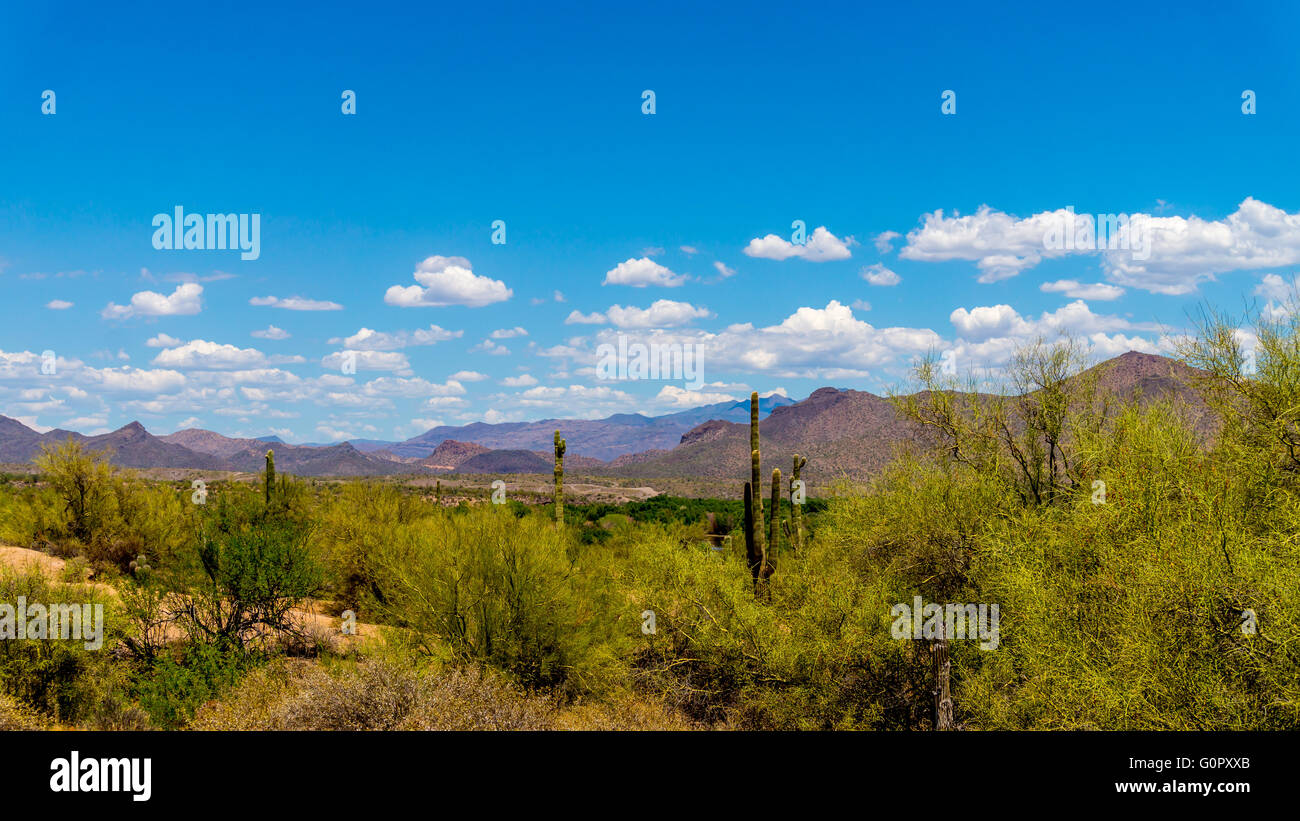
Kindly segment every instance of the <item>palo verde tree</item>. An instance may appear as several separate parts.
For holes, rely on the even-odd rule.
[[[115,497],[113,489],[114,468],[107,462],[107,453],[88,451],[82,442],[69,438],[55,446],[42,445],[42,454],[34,461],[46,480],[53,488],[65,505],[69,535],[86,543],[107,524],[115,508]]]
[[[914,368],[920,391],[890,397],[899,412],[928,433],[939,458],[1001,481],[1011,487],[1026,506],[1051,504],[1079,488],[1088,470],[1075,453],[1077,442],[1100,431],[1109,415],[1110,398],[1098,392],[1099,369],[1088,369],[1088,359],[1082,342],[1065,337],[1050,343],[1041,338],[1016,350],[1005,370],[1004,385],[999,393],[980,393],[978,382],[971,376],[964,383],[954,375],[941,374],[932,355],[923,360]]]

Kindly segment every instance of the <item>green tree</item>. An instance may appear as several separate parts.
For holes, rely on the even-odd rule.
[[[42,453],[34,462],[64,503],[69,534],[83,542],[87,542],[104,528],[113,515],[115,508],[115,496],[113,492],[114,468],[107,462],[108,452],[89,452],[82,442],[70,438],[55,446],[42,445]]]

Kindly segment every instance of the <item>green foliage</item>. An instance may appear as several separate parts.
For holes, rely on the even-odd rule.
[[[136,684],[136,693],[140,704],[156,726],[173,729],[186,725],[200,706],[236,685],[244,673],[255,666],[256,659],[233,648],[202,642],[187,643],[176,652],[164,656],[142,674]]]
[[[196,574],[180,607],[181,623],[195,642],[214,644],[222,650],[242,650],[252,643],[261,644],[282,634],[297,632],[290,612],[321,586],[323,571],[307,547],[311,523],[298,519],[278,504],[269,509],[247,490],[231,488],[207,505],[198,538],[197,559],[203,575]]]
[[[0,691],[57,722],[91,721],[118,708],[115,701],[118,697],[108,685],[122,672],[115,667],[108,652],[122,635],[123,625],[114,602],[92,587],[80,585],[65,586],[49,580],[35,567],[20,572],[0,567],[0,602],[15,607],[21,596],[28,605],[39,604],[47,608],[57,605],[102,605],[104,622],[100,648],[86,647],[94,640],[84,631],[81,638],[9,638],[0,640]]]
[[[106,453],[88,451],[80,441],[69,438],[56,445],[42,445],[42,454],[34,461],[63,504],[68,534],[85,543],[107,526],[115,512],[115,499],[112,490],[113,469],[108,463]]]
[[[518,683],[529,688],[548,687],[567,695],[601,690],[616,673],[618,652],[633,613],[620,614],[612,609],[617,598],[600,553],[588,550],[533,515],[519,520],[506,512],[484,506],[459,515],[436,514],[415,526],[393,528],[375,553],[376,577],[384,611],[392,622],[415,631],[429,654],[444,646],[460,657],[483,662],[506,672]]]

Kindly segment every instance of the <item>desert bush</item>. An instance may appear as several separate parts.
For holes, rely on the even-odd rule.
[[[609,573],[601,571],[604,553],[582,546],[537,516],[520,517],[485,506],[462,513],[438,513],[414,526],[393,528],[374,556],[381,611],[392,621],[422,637],[425,652],[433,654],[440,643],[464,660],[487,664],[503,671],[524,687],[554,689],[562,695],[599,691],[619,675],[619,651],[630,629],[631,612],[617,610]]]
[[[222,652],[229,650],[241,651],[298,630],[291,611],[321,586],[321,570],[307,548],[311,524],[280,510],[269,510],[257,495],[246,489],[230,489],[208,505],[202,517],[195,558],[201,570],[176,602],[179,622],[192,641],[213,644]]]
[[[117,697],[104,684],[121,672],[115,665],[110,653],[122,635],[122,625],[115,601],[94,588],[81,585],[62,585],[50,581],[36,568],[18,571],[0,567],[0,602],[15,606],[21,596],[30,605],[83,604],[102,605],[104,618],[101,648],[91,649],[85,646],[90,637],[62,639],[0,639],[0,690],[54,721],[70,724],[92,719],[102,709],[116,709],[113,705],[104,706]]]
[[[540,730],[553,728],[555,707],[548,698],[522,694],[500,676],[477,667],[451,667],[439,670],[389,658],[337,664],[332,669],[302,660],[270,666],[252,674],[222,702],[207,706],[194,721],[190,729],[219,730]]]
[[[181,727],[191,720],[199,707],[233,688],[249,670],[256,668],[259,658],[234,647],[195,641],[170,647],[139,673],[135,683],[135,693],[140,706],[148,715],[153,724],[162,728],[173,729]]]
[[[6,693],[0,693],[0,732],[41,730],[45,728],[45,722],[30,708]]]

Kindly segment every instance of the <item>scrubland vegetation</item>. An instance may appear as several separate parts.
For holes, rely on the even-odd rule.
[[[71,443],[44,456],[39,480],[0,484],[0,541],[66,558],[64,579],[24,567],[0,570],[0,600],[103,601],[108,614],[104,651],[89,651],[76,641],[0,641],[0,728],[397,729],[1297,729],[1300,720],[1300,327],[1261,325],[1255,374],[1230,324],[1213,316],[1180,353],[1204,374],[1196,386],[1222,420],[1215,438],[1203,436],[1184,407],[1148,398],[1105,396],[1087,376],[1081,350],[1069,341],[1041,343],[1017,355],[1005,394],[976,398],[923,362],[916,375],[927,391],[898,401],[901,411],[932,434],[863,488],[845,484],[803,506],[803,545],[781,528],[767,550],[774,572],[761,577],[749,566],[739,502],[664,498],[620,506],[566,503],[562,528],[551,505],[438,504],[430,491],[377,482],[313,483],[271,474],[262,486],[212,483],[200,505],[191,486],[133,479]],[[891,607],[917,596],[929,602],[997,603],[1001,614],[999,645],[990,651],[971,641],[898,640],[891,633]],[[366,629],[353,638],[298,617],[314,608],[335,617],[351,610]],[[779,519],[791,519],[787,485]],[[750,466],[737,464],[737,486]]]

